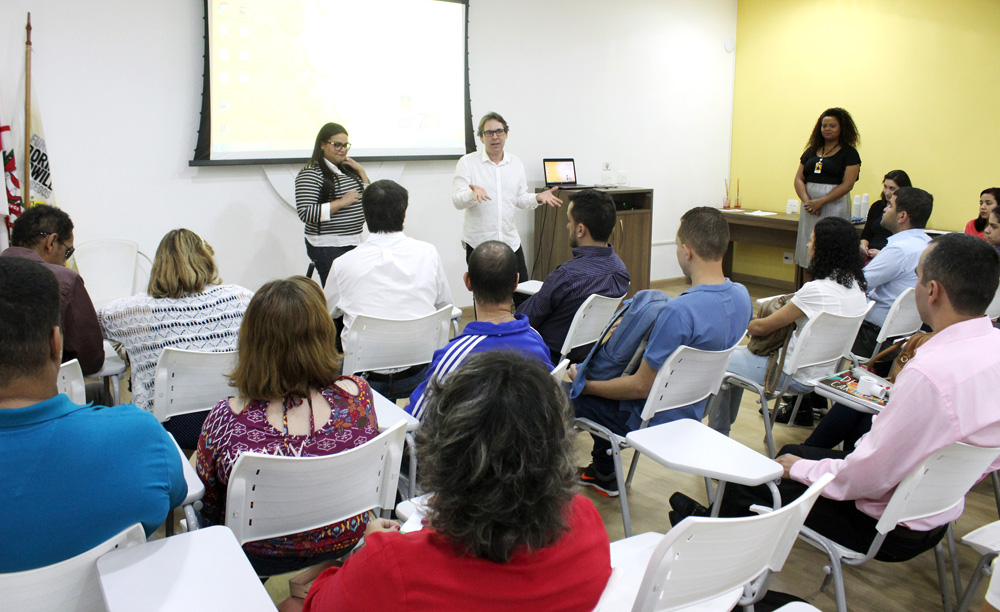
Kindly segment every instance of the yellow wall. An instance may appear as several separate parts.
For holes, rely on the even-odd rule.
[[[867,192],[877,199],[883,174],[896,167],[906,170],[916,186],[929,190],[936,199],[929,227],[960,231],[978,212],[979,191],[1000,184],[1000,44],[1000,1],[986,0],[739,0],[738,9],[731,180],[740,179],[743,208],[783,211],[787,200],[796,198],[792,184],[799,157],[819,112],[834,105],[849,109],[861,133],[862,174],[851,195]],[[791,280],[792,266],[781,267],[781,250],[755,247],[736,251],[736,271],[768,277],[784,271],[783,277]]]

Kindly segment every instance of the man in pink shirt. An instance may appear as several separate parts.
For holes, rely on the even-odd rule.
[[[1000,412],[996,411],[995,388],[1000,379],[1000,330],[994,329],[984,312],[996,292],[1000,273],[1000,256],[988,243],[957,232],[936,238],[922,254],[917,271],[916,300],[922,320],[937,332],[898,375],[889,404],[873,421],[872,429],[851,453],[797,445],[785,446],[777,459],[786,470],[779,486],[783,504],[796,499],[807,487],[828,472],[836,475],[811,511],[805,525],[853,550],[867,550],[876,534],[875,526],[895,489],[905,476],[931,454],[957,441],[979,446],[1000,446]],[[962,515],[962,503],[947,512],[904,523],[889,533],[876,558],[886,561],[903,561],[933,547],[944,534],[947,524]],[[772,505],[768,489],[731,486],[725,492],[721,516],[748,516],[750,504]],[[703,512],[694,500],[676,494],[671,500],[674,518]],[[990,470],[1000,467],[996,460]]]

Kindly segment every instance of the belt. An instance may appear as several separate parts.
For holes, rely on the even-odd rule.
[[[372,371],[360,374],[367,380],[378,382],[390,382],[417,374],[425,368],[426,364],[422,364],[407,368],[398,372],[388,373],[389,374]]]

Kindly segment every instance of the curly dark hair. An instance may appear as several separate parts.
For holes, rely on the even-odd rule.
[[[833,117],[839,122],[841,129],[839,140],[839,144],[842,148],[851,147],[857,148],[861,142],[860,135],[852,117],[848,111],[838,106],[824,111],[818,118],[805,148],[805,151],[814,151],[824,146],[825,142],[821,130],[822,120],[826,117]]]
[[[863,273],[864,262],[860,250],[860,241],[858,233],[852,224],[843,218],[835,217],[828,217],[820,220],[814,227],[813,253],[807,272],[814,279],[830,279],[847,288],[851,288],[856,283],[863,291],[867,291],[867,283]]]
[[[543,364],[509,351],[491,351],[473,355],[442,384],[434,380],[429,387],[428,414],[416,435],[420,486],[435,493],[430,499],[428,517],[435,531],[446,536],[456,554],[470,555],[500,563],[508,562],[519,547],[538,550],[556,542],[568,528],[565,513],[572,499],[572,484],[575,473],[572,461],[570,410],[566,395]]]

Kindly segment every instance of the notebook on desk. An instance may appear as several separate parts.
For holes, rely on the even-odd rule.
[[[543,160],[543,168],[546,185],[547,188],[552,187],[558,187],[564,189],[583,189],[594,188],[590,185],[581,185],[577,183],[575,162],[573,158],[548,158]]]

